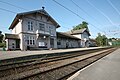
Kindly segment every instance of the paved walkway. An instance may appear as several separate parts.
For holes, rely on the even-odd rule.
[[[94,49],[101,48],[103,47],[92,47],[90,48],[78,48],[68,49],[64,49],[52,50],[48,50],[34,51],[0,51],[0,60],[12,58],[19,57],[32,55],[45,54],[59,53],[65,52],[78,51],[92,49],[90,50]]]
[[[79,71],[69,78],[68,80],[120,80],[120,49],[117,50],[103,58],[87,67]]]

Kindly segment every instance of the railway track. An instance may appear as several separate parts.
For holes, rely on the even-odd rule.
[[[70,56],[74,54],[76,55],[77,53],[81,53],[79,54],[84,55],[87,51],[87,54],[89,50],[89,53],[102,50],[110,48],[111,47],[106,48],[108,47],[105,48],[103,48],[88,50],[77,51],[69,52],[58,53],[56,54],[57,53],[50,54],[46,54],[34,55],[23,57],[13,58],[4,60],[0,60],[0,66],[11,65],[15,64],[28,63],[26,62],[30,63],[28,62],[33,62],[37,60],[43,60],[47,58],[48,59],[55,57],[55,58],[58,57],[66,56],[70,55]]]
[[[83,55],[95,52],[103,50],[104,49],[99,49],[95,50],[87,51],[79,52],[69,53],[65,54],[57,55],[49,57],[45,57],[34,59],[22,61],[18,61],[11,63],[1,64],[0,67],[0,77],[2,77],[13,74],[16,74],[16,72],[19,73],[29,69],[30,69],[34,68],[30,66],[34,66],[39,65],[41,64],[55,61],[62,60],[74,57]]]
[[[36,59],[30,61],[30,59],[28,62],[26,61],[22,63],[21,61],[20,63],[16,62],[15,64],[10,63],[12,64],[6,64],[6,65],[4,64],[0,65],[0,80],[4,80],[9,79],[9,80],[14,79],[29,80],[28,79],[32,80],[30,79],[38,80],[36,79],[41,80],[49,80],[66,79],[71,75],[82,68],[90,64],[104,56],[115,50],[115,48],[111,48],[113,49],[107,49],[102,52],[101,52],[98,54],[90,56],[83,57],[83,60],[81,55],[84,55],[89,53],[97,52],[97,50],[93,51],[87,51],[83,53],[85,54],[80,54],[78,53],[69,55],[71,54],[68,54],[59,56],[55,56],[44,59],[45,60],[38,59],[34,60]],[[90,55],[92,54],[88,54]]]

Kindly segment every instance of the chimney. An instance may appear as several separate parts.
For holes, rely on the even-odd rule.
[[[42,7],[43,11],[45,7]]]

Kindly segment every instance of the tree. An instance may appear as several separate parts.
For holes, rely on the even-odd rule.
[[[107,37],[105,35],[101,35],[99,32],[97,38],[96,36],[96,41],[98,46],[104,46],[108,45]]]
[[[100,33],[98,33],[98,36],[96,38],[97,45],[100,46],[102,45],[102,37]]]
[[[88,30],[88,23],[84,21],[82,23],[74,27],[73,26],[73,30],[77,30],[85,28]]]
[[[0,32],[0,43],[2,43],[3,39],[3,35],[1,30]]]
[[[104,46],[108,45],[107,38],[105,35],[102,35],[102,39],[103,45]]]
[[[112,41],[112,38],[107,39],[110,41]]]

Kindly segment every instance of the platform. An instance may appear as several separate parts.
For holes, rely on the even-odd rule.
[[[120,48],[110,54],[101,59],[85,68],[79,71],[69,78],[67,79],[70,80],[120,80]]]
[[[46,54],[60,53],[69,52],[71,52],[85,50],[89,50],[101,48],[107,48],[105,47],[93,47],[89,48],[77,48],[67,49],[63,49],[51,50],[47,50],[33,51],[0,51],[0,60],[8,59],[13,58],[20,57],[33,55]]]

